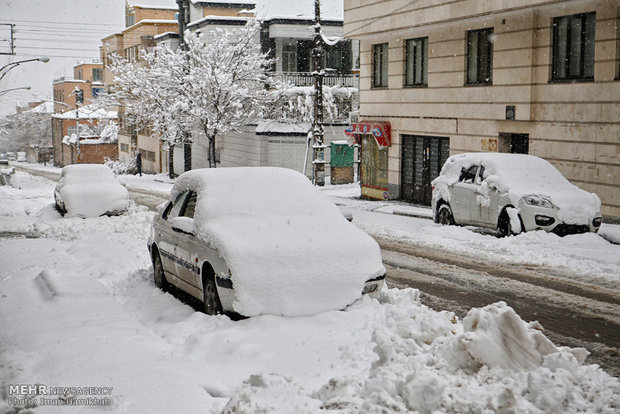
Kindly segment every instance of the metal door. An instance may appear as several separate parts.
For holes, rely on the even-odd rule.
[[[401,197],[406,200],[416,203],[427,205],[431,205],[432,189],[431,183],[439,174],[442,167],[449,155],[449,138],[443,137],[415,136],[402,136]]]

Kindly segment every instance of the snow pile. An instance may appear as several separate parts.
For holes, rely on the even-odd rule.
[[[361,371],[354,375],[334,377],[319,389],[313,392],[289,377],[274,374],[250,376],[231,399],[224,413],[281,412],[315,413],[324,410],[341,413],[380,412],[458,413],[465,412],[587,412],[614,413],[620,406],[620,382],[593,366],[582,366],[582,360],[588,353],[581,349],[556,348],[539,330],[538,325],[524,323],[506,304],[499,303],[471,311],[462,323],[449,312],[435,312],[417,303],[417,290],[384,290],[383,304],[364,304],[359,306],[376,307],[377,319],[373,324],[372,342],[376,356],[367,373]]]
[[[173,200],[183,191],[190,189],[199,193],[194,217],[196,235],[218,250],[230,268],[236,296],[234,307],[240,313],[247,316],[263,314],[294,315],[310,315],[332,309],[341,309],[359,297],[365,281],[375,278],[385,273],[377,243],[366,234],[347,221],[338,208],[314,187],[306,177],[295,171],[281,168],[261,167],[194,170],[183,174],[177,179],[172,191]]]
[[[478,202],[483,205],[489,201],[488,196],[490,189],[496,189],[501,192],[507,192],[513,204],[517,206],[521,198],[531,194],[549,198],[558,209],[557,215],[560,220],[568,224],[588,224],[590,218],[600,214],[600,200],[596,194],[589,193],[572,184],[553,166],[545,160],[535,156],[520,154],[488,153],[465,153],[450,157],[443,166],[440,176],[433,181],[435,199],[442,198],[448,202],[450,197],[448,187],[458,181],[462,170],[475,165],[481,165],[485,168],[483,176],[484,180],[479,187],[479,191],[483,195],[478,197]]]

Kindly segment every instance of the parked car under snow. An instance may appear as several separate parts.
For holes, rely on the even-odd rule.
[[[570,183],[558,170],[545,160],[532,155],[495,153],[467,153],[453,156],[446,161],[439,176],[433,182],[432,205],[435,222],[446,224],[471,225],[495,229],[505,235],[540,229],[555,232],[562,235],[572,233],[597,232],[602,222],[600,210],[601,202],[597,195],[583,190]]]
[[[342,309],[366,293],[378,292],[383,286],[385,272],[378,244],[368,235],[347,220],[335,205],[301,174],[289,169],[266,167],[191,170],[178,177],[172,190],[170,201],[161,205],[154,219],[148,245],[153,263],[155,284],[165,290],[172,284],[202,301],[206,313],[234,312],[246,316],[266,314],[297,316]]]
[[[66,217],[95,217],[103,215],[114,215],[121,214],[129,208],[128,191],[119,181],[115,174],[109,167],[99,164],[77,164],[65,166],[62,170],[60,178],[54,190],[55,207]]]

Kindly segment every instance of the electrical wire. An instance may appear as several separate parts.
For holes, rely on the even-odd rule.
[[[0,19],[0,23],[8,22],[9,25],[15,22],[28,23],[35,23],[54,24],[75,25],[75,21],[67,22],[52,21],[30,20],[7,19]],[[87,23],[91,26],[102,26],[117,27],[119,24],[113,24],[93,23]]]

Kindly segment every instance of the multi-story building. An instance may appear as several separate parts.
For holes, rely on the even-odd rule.
[[[255,17],[262,22],[261,34],[256,39],[264,52],[270,52],[274,60],[273,73],[277,79],[290,82],[297,87],[312,87],[314,82],[313,71],[315,67],[312,56],[314,34],[314,2],[308,1],[303,3],[280,0],[224,1],[215,2],[190,0],[188,30],[204,33],[217,28],[232,28],[245,25],[248,18]],[[284,123],[277,119],[267,120],[257,120],[235,132],[218,136],[216,140],[216,152],[221,166],[281,166],[302,171],[308,148],[307,135],[310,123]],[[359,53],[358,42],[342,39],[343,31],[342,2],[337,0],[322,0],[321,27],[326,38],[342,40],[325,46],[323,67],[331,69],[324,79],[324,85],[355,89],[341,114],[341,118],[330,120],[326,126],[325,143],[345,139],[344,131],[348,123],[348,115],[351,109],[357,105],[357,92],[359,76]],[[208,166],[207,141],[200,131],[195,131],[191,151],[191,168],[199,168]],[[186,166],[185,152],[188,145],[174,146],[174,168],[176,173],[182,172]],[[170,34],[157,37],[157,42],[173,42],[176,38]],[[306,170],[309,175],[312,171],[310,154],[307,160]]]
[[[114,75],[109,69],[110,54],[115,53],[131,62],[139,62],[141,52],[155,46],[154,37],[160,34],[179,31],[176,18],[177,8],[175,1],[170,0],[170,4],[165,6],[152,6],[129,3],[126,8],[126,29],[119,33],[113,34],[102,39],[102,45],[100,51],[104,67],[103,79],[106,87],[112,86]],[[160,137],[152,135],[147,125],[136,125],[129,122],[121,122],[121,129],[118,136],[119,159],[124,160],[130,160],[135,158],[139,151],[142,155],[143,172],[167,172],[167,151],[162,149]],[[122,107],[118,113],[123,114]]]
[[[600,196],[604,215],[620,217],[620,69],[620,0],[522,0],[510,2],[467,0],[441,0],[410,2],[398,0],[344,0],[344,32],[346,37],[361,41],[360,122],[351,126],[351,132],[359,136],[362,147],[362,182],[364,196],[398,198],[425,204],[430,203],[430,185],[448,155],[471,151],[521,152],[540,156],[550,161],[573,183]],[[386,131],[387,139],[380,145],[368,132],[378,128]]]
[[[63,147],[63,138],[78,132],[77,123],[95,126],[99,123],[99,114],[87,108],[97,94],[104,90],[103,79],[103,64],[96,60],[91,62],[81,62],[73,68],[74,77],[62,77],[53,81],[53,104],[55,113],[52,117],[52,144],[54,165],[63,166],[77,161],[77,157],[69,157],[62,155],[67,153]],[[105,111],[105,121],[116,119],[115,113]],[[115,158],[116,154],[110,154],[107,150],[106,155]],[[83,109],[80,115],[80,108]]]

